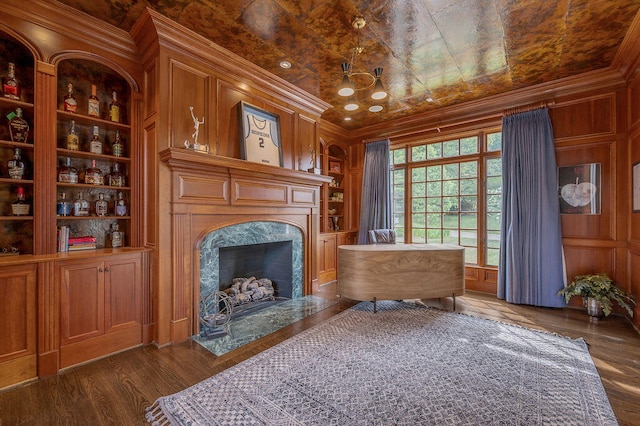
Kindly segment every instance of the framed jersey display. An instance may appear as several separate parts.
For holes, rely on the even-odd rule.
[[[279,116],[263,110],[241,100],[238,107],[239,113],[239,129],[242,159],[253,162],[283,167],[283,159]]]

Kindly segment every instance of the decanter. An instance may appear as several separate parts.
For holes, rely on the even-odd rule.
[[[9,118],[9,127],[11,139],[14,142],[21,142],[26,143],[28,139],[29,128],[29,124],[23,117],[21,108],[16,108],[15,112],[13,112],[7,115],[7,118]]]

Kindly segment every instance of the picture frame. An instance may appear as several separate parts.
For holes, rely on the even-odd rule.
[[[283,167],[283,159],[280,122],[279,115],[261,109],[244,101],[240,101],[238,105],[239,131],[241,154],[241,158],[248,161],[276,166]]]
[[[632,213],[640,213],[640,160],[632,165]]]
[[[558,167],[558,194],[560,202],[560,214],[601,214],[601,167],[600,163],[588,163],[575,165]]]
[[[338,161],[329,161],[329,172],[341,174],[342,172],[342,167],[340,162]]]

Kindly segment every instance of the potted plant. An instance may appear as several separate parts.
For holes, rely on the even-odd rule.
[[[589,315],[595,317],[607,316],[612,312],[613,306],[613,301],[626,310],[631,317],[633,317],[633,312],[632,305],[635,305],[635,301],[632,296],[613,284],[611,278],[605,273],[577,275],[572,283],[559,291],[558,295],[564,296],[566,303],[574,296],[582,296]]]

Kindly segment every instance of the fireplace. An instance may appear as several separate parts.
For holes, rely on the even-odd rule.
[[[301,230],[295,226],[281,222],[261,221],[253,221],[216,229],[206,235],[200,247],[200,297],[204,298],[213,293],[230,287],[234,278],[254,276],[258,278],[267,278],[272,281],[278,297],[299,298],[303,296],[303,236]]]
[[[200,332],[200,303],[205,296],[221,289],[220,248],[287,242],[291,245],[291,253],[285,256],[291,259],[291,299],[301,298],[317,291],[318,268],[314,262],[319,228],[319,197],[321,185],[330,181],[330,177],[215,155],[204,155],[173,147],[160,152],[160,158],[171,171],[171,201],[165,205],[170,209],[170,223],[165,223],[171,230],[170,236],[160,235],[153,243],[162,248],[154,259],[157,271],[152,290],[155,296],[154,303],[147,308],[149,318],[158,318],[157,323],[151,324],[148,331],[160,346],[183,341]]]

